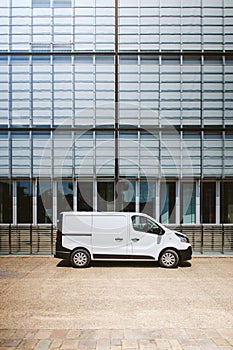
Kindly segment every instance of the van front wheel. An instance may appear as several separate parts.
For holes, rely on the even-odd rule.
[[[71,255],[70,260],[73,267],[82,268],[88,267],[90,265],[90,261],[91,261],[90,255],[86,250],[82,249],[76,249]]]
[[[169,250],[165,250],[161,255],[159,259],[159,262],[160,266],[167,268],[174,268],[178,265],[179,259],[179,257],[176,251],[168,249]]]

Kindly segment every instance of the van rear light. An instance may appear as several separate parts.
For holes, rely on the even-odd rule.
[[[56,240],[58,240],[60,236],[60,233],[58,229],[56,232]]]

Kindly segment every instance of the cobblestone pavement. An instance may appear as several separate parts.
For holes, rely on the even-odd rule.
[[[233,258],[195,258],[189,263],[184,263],[176,269],[163,269],[153,263],[135,263],[131,262],[117,263],[108,262],[98,263],[87,269],[75,269],[65,262],[49,257],[1,257],[0,262],[0,350],[11,350],[15,349],[28,350],[142,350],[162,349],[179,350],[229,350],[233,348]]]
[[[32,349],[37,350],[76,350],[144,350],[165,349],[176,350],[198,350],[196,349],[216,350],[220,349],[225,350],[233,350],[233,329],[228,328],[218,329],[191,329],[186,328],[176,329],[168,329],[140,330],[142,329],[96,330],[48,330],[44,329],[38,330],[0,330],[0,350],[11,350],[15,349],[28,350]]]

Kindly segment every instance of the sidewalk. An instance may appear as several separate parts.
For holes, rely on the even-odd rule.
[[[39,350],[107,350],[153,350],[157,349],[184,350],[211,349],[216,350],[220,349],[225,350],[232,350],[233,338],[232,329],[220,329],[216,330],[210,329],[170,329],[140,330],[132,329],[118,330],[24,330],[4,330],[0,331],[0,350],[11,350],[15,349],[28,350],[32,349]]]
[[[190,262],[184,263],[176,269],[162,269],[154,262],[100,262],[87,269],[74,269],[66,262],[49,257],[1,257],[0,262],[0,281],[1,303],[0,326],[0,350],[11,350],[15,349],[56,350],[150,350],[154,349],[193,350],[201,349],[208,350],[233,350],[233,258],[195,258]]]

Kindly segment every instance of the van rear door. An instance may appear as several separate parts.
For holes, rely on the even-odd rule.
[[[128,216],[123,213],[119,215],[115,214],[109,214],[93,214],[93,232],[92,241],[94,258],[104,258],[105,256],[111,258],[111,256],[116,256],[120,258],[120,256],[124,256],[128,254]]]
[[[89,250],[91,250],[92,227],[92,214],[69,212],[65,212],[67,213],[63,213],[63,218],[62,239],[63,247],[68,248],[66,249],[72,250],[78,247],[85,247]]]

